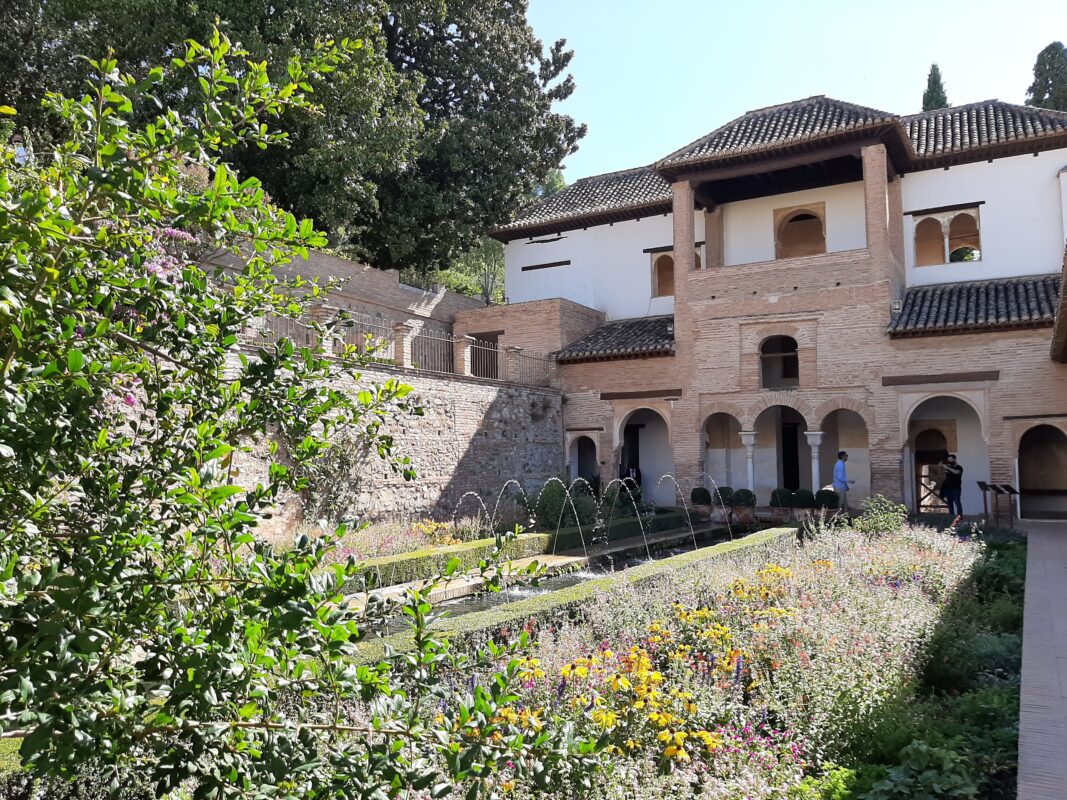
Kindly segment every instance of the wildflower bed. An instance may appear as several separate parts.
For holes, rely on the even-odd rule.
[[[576,739],[596,740],[608,762],[586,797],[803,798],[861,796],[824,794],[817,776],[835,774],[833,762],[858,763],[875,755],[921,684],[926,654],[948,607],[983,557],[983,545],[931,530],[909,529],[874,539],[848,531],[825,536],[769,564],[706,566],[650,588],[621,587],[598,598],[578,620],[562,620],[537,631],[534,649],[518,662],[520,688],[511,703],[500,708],[478,735],[531,736],[563,724]],[[537,796],[505,772],[498,777],[501,792],[518,796]],[[886,768],[878,767],[868,783],[888,784]]]

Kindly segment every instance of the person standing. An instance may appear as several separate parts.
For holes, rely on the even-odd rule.
[[[943,465],[945,472],[945,476],[941,486],[941,497],[947,503],[949,515],[955,515],[957,519],[962,517],[962,505],[961,501],[962,491],[962,481],[963,467],[957,463],[957,458],[955,454],[949,454]]]
[[[839,497],[839,509],[846,514],[848,514],[848,494],[850,486],[856,482],[849,479],[846,466],[848,458],[847,451],[838,451],[838,459],[834,467],[832,484]]]

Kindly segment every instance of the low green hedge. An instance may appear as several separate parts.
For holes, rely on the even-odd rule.
[[[365,562],[361,577],[350,580],[343,588],[348,591],[363,591],[362,581],[365,576],[368,588],[376,588],[428,578],[440,573],[453,558],[459,558],[461,572],[476,568],[480,562],[489,558],[497,544],[497,538],[489,538],[442,547],[371,559]],[[551,551],[552,534],[523,534],[506,545],[505,552],[512,560],[540,555]]]
[[[542,620],[592,599],[598,594],[623,583],[641,583],[663,577],[702,563],[715,560],[745,550],[765,549],[769,553],[796,537],[796,528],[773,528],[758,533],[658,561],[650,561],[622,572],[591,580],[563,589],[538,595],[483,611],[445,620],[437,630],[455,641],[491,634],[495,630],[512,625],[520,626],[531,620]],[[411,635],[407,631],[375,640],[371,640],[362,645],[357,660],[363,664],[376,663],[384,658],[387,644],[399,653],[412,647]]]
[[[483,560],[488,559],[497,542],[494,537],[439,548],[416,551],[367,560],[360,578],[352,579],[343,587],[345,591],[362,591],[364,577],[369,588],[377,588],[429,578],[440,573],[452,558],[459,558],[461,572],[473,569]],[[587,545],[593,534],[592,525],[581,527],[560,528],[558,534],[546,533],[523,534],[508,544],[505,551],[508,557],[514,560],[570,550],[583,550],[583,538]],[[653,517],[646,533],[657,532],[687,526],[685,511],[681,509],[662,510]],[[641,535],[641,525],[636,517],[619,517],[611,522],[606,540],[613,541]]]

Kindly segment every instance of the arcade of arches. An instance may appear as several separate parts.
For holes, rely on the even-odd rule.
[[[719,486],[753,489],[762,505],[775,488],[818,490],[831,485],[834,465],[839,451],[844,450],[849,453],[848,474],[856,482],[853,497],[859,500],[869,495],[871,483],[868,434],[866,422],[858,413],[847,409],[837,409],[826,415],[815,429],[810,429],[807,420],[797,409],[777,404],[764,410],[757,416],[752,431],[744,431],[739,420],[729,413],[712,413],[705,422],[704,483],[710,489]]]

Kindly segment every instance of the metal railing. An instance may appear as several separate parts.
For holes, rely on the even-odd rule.
[[[351,313],[344,322],[344,342],[356,348],[358,352],[379,361],[392,362],[395,358],[395,335],[392,321],[381,317],[373,317],[365,314]]]
[[[470,372],[471,376],[493,380],[502,380],[501,357],[501,351],[498,343],[493,341],[473,339],[470,343]]]
[[[508,368],[506,380],[513,382],[533,386],[551,386],[551,365],[555,362],[544,355],[517,350],[509,350],[507,360]]]
[[[515,347],[503,347],[496,341],[454,336],[451,332],[424,327],[414,332],[406,326],[385,318],[344,311],[343,340],[373,361],[392,364],[426,372],[444,374],[465,374],[480,379],[547,387],[552,385],[553,360],[544,354],[531,352]],[[243,337],[243,345],[253,349],[273,344],[283,338],[290,338],[297,347],[315,345],[317,335],[314,329],[304,322],[281,316],[269,316],[257,319]],[[338,315],[339,311],[333,308],[319,309],[319,316],[325,310],[327,317]]]
[[[423,328],[411,336],[411,367],[432,372],[451,373],[455,372],[455,346],[456,338],[449,332]]]

